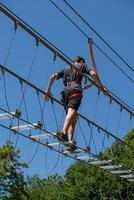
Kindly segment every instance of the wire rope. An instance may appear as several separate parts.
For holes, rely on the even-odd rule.
[[[64,15],[78,30],[88,39],[90,37],[74,22],[60,7],[52,0],[48,0]],[[122,70],[120,66],[115,63],[115,61],[114,61],[110,58],[111,57],[107,55],[109,54],[105,53],[93,40],[92,44],[93,42],[94,46],[96,46],[97,49],[100,50],[101,54],[102,52],[104,56],[105,54],[105,57],[107,57],[120,71],[121,72],[134,84],[134,80],[123,70]]]
[[[79,11],[75,11],[77,10],[75,9],[70,5],[72,4],[70,4],[65,0],[63,0],[70,9],[73,10],[74,13],[88,26],[101,40],[115,53],[113,54],[117,54],[115,55],[120,58],[127,66],[133,73],[134,71],[134,69],[120,56],[118,52],[114,50],[112,46],[99,34],[87,21],[88,20],[84,19],[85,18],[81,16],[78,12]]]

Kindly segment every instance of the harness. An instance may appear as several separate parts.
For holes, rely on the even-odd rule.
[[[80,84],[76,81],[70,81],[68,82],[67,82],[65,86],[72,86],[70,85],[74,83],[75,84]]]
[[[82,97],[83,95],[82,90],[77,91],[79,90],[70,91],[69,93],[69,89],[67,87],[69,86],[70,88],[71,84],[78,84],[78,85],[80,84],[76,81],[70,81],[68,82],[67,82],[64,89],[61,93],[62,97],[61,102],[62,100],[63,104],[66,104],[68,101],[69,100],[75,97]]]
[[[73,91],[75,92],[70,92],[67,97],[67,100],[69,100],[73,98],[74,97],[82,97],[83,96],[82,91]]]
[[[76,91],[68,92],[66,95],[67,100],[69,100],[73,98],[74,97],[82,97],[83,96],[82,91],[83,90],[79,91]],[[68,82],[67,82],[66,86],[71,86],[71,84],[78,84],[78,85],[80,84],[76,81],[70,81]]]

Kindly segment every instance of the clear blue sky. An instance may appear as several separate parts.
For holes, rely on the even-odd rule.
[[[134,29],[133,25],[134,17],[134,2],[131,0],[109,0],[111,1],[103,0],[102,1],[96,0],[70,0],[69,2],[89,23],[98,33],[102,35],[121,56],[134,68],[134,61],[133,57],[134,47]],[[30,1],[6,0],[0,1],[17,15],[24,20],[72,59],[77,55],[82,55],[85,59],[88,65],[91,66],[87,41],[79,31],[47,0]],[[134,86],[116,67],[94,47],[95,57],[101,79],[104,85],[113,92],[130,106],[134,108],[134,94],[133,90]],[[12,48],[6,65],[25,78],[27,78],[29,70],[35,50],[35,40],[20,28],[18,28]],[[48,51],[45,47],[39,45],[37,52],[36,60],[35,60],[30,78],[30,81],[45,91],[50,75],[54,72],[56,72],[63,68],[66,64],[59,59],[52,65],[52,53]],[[49,174],[54,167],[59,156],[59,162],[54,172],[64,173],[64,171],[73,161],[52,152],[47,151],[40,147],[36,156],[26,173],[31,175],[37,173],[42,176]],[[119,119],[119,108],[114,102],[111,107],[108,129],[120,137],[123,137],[129,129],[129,117],[125,111],[122,112],[121,119]],[[54,1],[71,17],[75,20],[88,35],[127,73],[133,78],[132,72],[105,46],[101,40],[78,19],[61,0]],[[0,63],[3,64],[5,60],[10,42],[13,34],[13,23],[0,12]],[[9,104],[11,110],[15,110],[19,105],[21,97],[21,89],[19,83],[12,78],[7,76],[7,91]],[[39,105],[37,95],[32,90],[28,89],[26,93],[26,99],[30,121],[36,122],[40,119]],[[85,92],[85,96],[80,111],[81,113],[92,119],[95,107],[96,99],[96,89],[93,88]],[[108,98],[101,94],[99,100],[96,117],[95,121],[105,127],[107,119],[108,103]],[[17,145],[21,150],[22,154],[21,160],[30,160],[36,149],[37,144],[32,144],[19,137]],[[48,102],[45,109],[44,119],[46,123],[47,130],[54,132],[56,130],[56,126],[51,105]],[[56,98],[60,99],[60,92],[62,88],[62,82],[60,81],[54,85],[52,92]],[[100,139],[103,139],[103,133],[102,137],[98,134],[97,130],[93,130],[97,148],[101,150]],[[3,82],[0,86],[2,93],[0,100],[0,106],[7,109],[4,95]],[[89,140],[89,129],[86,123],[82,121],[81,125],[88,143]],[[83,138],[78,126],[78,130],[76,137],[79,146],[84,146]],[[0,134],[0,143],[3,144],[8,138],[9,134],[2,129],[4,134]],[[55,104],[56,114],[60,122],[62,115],[62,108]],[[26,117],[24,105],[22,107],[22,116]],[[106,140],[106,146],[110,145],[112,141]],[[16,136],[12,136],[11,140],[16,142]],[[43,96],[40,96],[41,104],[44,101]],[[96,152],[92,143],[92,151]],[[117,127],[120,120],[120,128]],[[133,120],[130,125],[133,127]]]

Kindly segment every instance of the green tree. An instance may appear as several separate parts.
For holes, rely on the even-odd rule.
[[[24,175],[23,174],[22,169],[26,167],[26,164],[24,163],[20,163],[19,160],[20,156],[19,155],[19,151],[14,148],[11,142],[8,142],[0,148],[0,199],[5,200],[9,200],[7,199],[14,200],[21,200],[23,195],[27,195],[25,193],[25,187],[26,183],[24,179]]]
[[[30,198],[28,199],[33,200],[38,200],[36,199],[43,200],[56,200],[60,199],[60,191],[62,186],[63,180],[64,179],[56,174],[52,176],[50,176],[47,178],[42,179],[40,178],[36,175],[30,178],[28,178],[27,183],[28,183],[27,187],[27,191],[29,195]]]
[[[119,141],[117,141],[108,149],[107,150],[107,151],[101,156],[105,158],[106,157],[111,158],[114,162],[119,164],[120,163],[122,164],[125,169],[131,169],[129,168],[133,169],[134,167],[134,129],[132,129],[124,138],[124,140],[127,145],[123,144]]]

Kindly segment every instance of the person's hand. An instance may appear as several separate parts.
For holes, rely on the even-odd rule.
[[[45,100],[48,101],[49,101],[49,100],[51,93],[48,89],[45,93],[46,93],[45,96]]]
[[[103,86],[102,85],[101,89],[104,95],[107,96],[109,95],[108,89]]]

